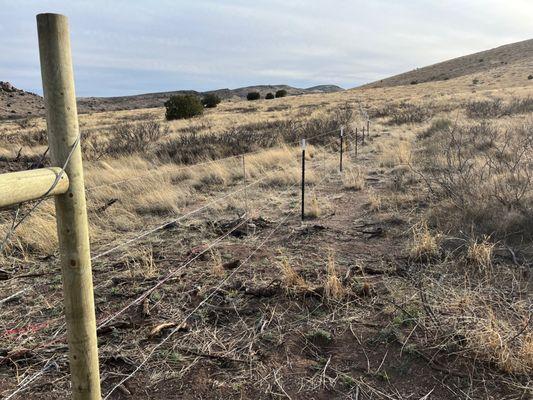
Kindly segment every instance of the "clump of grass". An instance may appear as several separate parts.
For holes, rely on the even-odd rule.
[[[398,165],[401,165],[409,163],[411,156],[411,149],[410,145],[407,141],[403,140],[394,140],[386,145],[381,147],[381,153],[379,156],[380,167],[392,168]]]
[[[206,187],[215,186],[226,186],[230,178],[230,173],[226,167],[226,166],[220,163],[214,163],[197,170],[197,181],[192,185],[196,189],[201,189]]]
[[[130,276],[134,278],[136,277],[151,278],[156,276],[157,270],[153,255],[153,250],[152,246],[141,246],[128,254],[126,260],[124,262],[129,272]]]
[[[478,327],[466,335],[469,346],[482,356],[488,361],[493,363],[506,373],[516,373],[527,374],[532,372],[533,368],[533,350],[533,340],[531,334],[526,334],[519,349],[513,349],[502,337],[502,332],[506,332],[510,331],[510,327],[505,327],[505,322],[499,319],[491,312],[489,318],[478,321]]]
[[[313,196],[310,201],[307,205],[306,207],[305,216],[312,219],[317,218],[321,215],[321,210],[320,205],[318,199],[316,195],[313,195]]]
[[[453,268],[458,264],[451,254],[450,258],[427,269],[421,270],[421,281],[431,280],[435,283],[425,288],[432,296],[424,296],[425,301],[432,311],[433,317],[439,327],[439,342],[442,346],[442,337],[448,337],[447,348],[454,352],[461,352],[470,358],[489,363],[506,373],[530,375],[533,371],[533,336],[528,330],[531,312],[527,304],[521,296],[515,296],[515,286],[527,285],[527,279],[517,270],[503,267],[494,270],[492,275],[484,276],[473,274],[468,270],[464,271],[465,275],[458,274],[459,269]],[[488,249],[479,250],[479,247],[474,250],[477,262],[489,263]]]
[[[186,194],[175,188],[168,188],[167,190],[157,191],[150,191],[140,195],[135,200],[135,211],[140,214],[163,215],[176,214],[179,210],[181,205],[185,204],[186,198]]]
[[[363,169],[358,166],[354,166],[356,167],[346,169],[344,172],[342,177],[343,187],[348,190],[358,191],[362,190],[365,186],[366,181],[365,180],[365,175]]]
[[[34,253],[45,255],[50,255],[57,251],[58,244],[55,214],[53,202],[49,201],[44,201],[28,218],[25,222],[19,226],[16,232],[6,244],[6,252],[14,251],[19,252],[23,255]],[[3,240],[7,231],[11,225],[6,223],[3,227],[7,230],[0,230],[0,240]],[[25,212],[23,207],[21,213]]]
[[[477,241],[473,241],[468,245],[466,255],[466,260],[471,264],[480,269],[489,269],[492,265],[492,259],[494,246],[494,242],[492,244],[486,236],[482,241],[478,242]]]
[[[324,285],[324,293],[326,300],[342,300],[346,295],[346,290],[339,278],[337,274],[335,258],[333,252],[329,252],[326,269],[326,277]]]
[[[382,204],[382,200],[380,194],[373,190],[370,190],[368,194],[368,203],[367,203],[369,210],[373,212],[377,212],[381,210]]]
[[[429,229],[427,223],[424,221],[413,227],[413,236],[410,249],[409,250],[409,255],[413,260],[420,261],[428,261],[438,256],[439,252],[439,236],[432,233]]]
[[[211,270],[214,276],[220,278],[226,276],[225,271],[223,267],[222,258],[220,252],[211,249],[210,251],[211,255]]]
[[[282,275],[282,280],[288,292],[289,291],[306,291],[309,287],[307,283],[303,277],[296,272],[286,257],[283,257],[277,265]]]

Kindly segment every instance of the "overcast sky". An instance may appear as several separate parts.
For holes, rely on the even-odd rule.
[[[260,84],[286,84],[303,87],[325,84],[335,84],[348,88],[411,69],[504,44],[533,37],[533,0],[243,0],[92,0],[88,1],[14,0],[0,0],[0,79],[9,81],[19,88],[42,93],[41,87],[35,15],[41,12],[61,13],[69,16],[77,90],[78,96],[108,96],[183,89],[204,90]]]

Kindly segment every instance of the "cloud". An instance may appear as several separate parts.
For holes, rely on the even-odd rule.
[[[533,2],[526,0],[449,0],[445,2],[438,0],[334,0],[255,0],[154,1],[128,0],[103,1],[99,0],[70,2],[46,0],[22,1],[0,0],[3,17],[0,26],[0,54],[4,55],[0,68],[0,80],[9,80],[20,87],[40,93],[40,82],[35,15],[40,12],[59,12],[69,16],[70,21],[77,90],[79,95],[118,95],[185,88],[202,90],[265,83],[284,83],[302,86],[330,83],[351,87],[403,71],[530,37],[531,31],[528,16],[533,15]]]

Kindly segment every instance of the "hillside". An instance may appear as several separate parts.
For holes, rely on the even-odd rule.
[[[362,86],[368,88],[390,87],[437,81],[444,81],[470,75],[478,75],[482,78],[497,78],[508,73],[518,81],[527,80],[529,75],[533,74],[533,39],[509,44],[492,49],[456,58],[400,74]]]
[[[200,96],[210,93],[216,94],[223,99],[244,99],[249,92],[258,91],[263,98],[269,92],[275,93],[279,89],[286,89],[289,95],[301,95],[309,93],[330,93],[344,90],[336,85],[320,85],[305,89],[297,88],[286,85],[258,85],[232,89],[220,89],[203,92],[191,90],[183,90],[114,97],[78,97],[78,112],[83,113],[106,111],[114,111],[161,107],[170,96],[181,94],[194,94]],[[30,116],[42,116],[44,112],[44,104],[41,96],[16,88],[8,82],[0,82],[0,119],[20,118]]]
[[[36,94],[19,89],[7,82],[0,81],[0,119],[18,118],[27,116],[40,115],[44,115],[44,105],[42,97]]]

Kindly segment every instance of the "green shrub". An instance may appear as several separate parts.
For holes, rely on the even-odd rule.
[[[528,80],[533,80],[533,75],[529,75],[528,78]]]
[[[260,99],[261,97],[259,92],[249,92],[247,95],[247,100],[251,101]]]
[[[173,96],[167,101],[164,104],[166,108],[166,113],[165,115],[167,120],[184,119],[193,117],[199,115],[203,113],[204,108],[202,103],[198,97],[193,95],[177,95]]]
[[[274,99],[274,94],[270,93],[267,93],[265,97],[265,99]]]
[[[212,94],[206,94],[202,99],[202,104],[207,108],[215,108],[221,101],[221,99],[215,94],[210,93]]]
[[[281,89],[277,91],[276,90],[275,97],[277,98],[286,97],[288,93],[287,92],[285,89]]]

